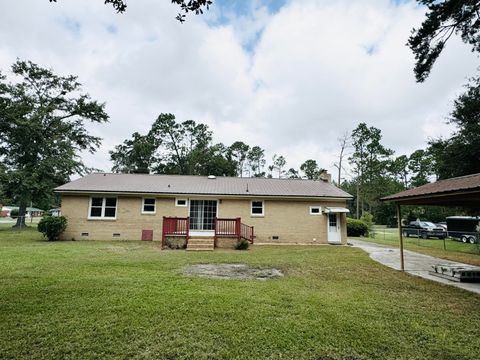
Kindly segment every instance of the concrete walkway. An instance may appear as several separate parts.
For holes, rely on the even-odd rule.
[[[469,291],[480,294],[480,283],[463,283],[454,281],[431,275],[427,272],[432,270],[432,265],[439,264],[462,266],[472,266],[466,264],[455,262],[413,252],[414,251],[404,250],[405,271],[410,274],[441,283],[457,287]],[[400,270],[400,249],[358,240],[349,239],[348,243],[369,253],[370,257],[374,260],[393,269]]]

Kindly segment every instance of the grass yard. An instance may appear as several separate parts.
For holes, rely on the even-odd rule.
[[[444,244],[443,240],[433,239],[424,239],[413,237],[404,237],[404,247],[410,250],[445,259],[480,266],[480,244],[466,244],[459,241],[448,239],[445,240],[446,251],[444,248]],[[395,247],[399,247],[399,238],[398,229],[389,228],[375,227],[375,233],[374,238],[370,237],[366,238],[364,237],[352,238],[361,240]]]
[[[158,243],[81,241],[57,242],[44,242],[35,230],[17,231],[4,226],[0,228],[0,358],[36,359],[43,358],[81,359],[97,358],[222,359],[477,359],[480,352],[480,297],[457,288],[446,286],[394,271],[370,260],[367,254],[358,249],[338,246],[254,247],[247,252],[220,250],[208,253],[196,253],[181,251],[160,251]],[[182,274],[183,267],[198,263],[242,263],[280,268],[287,277],[268,281],[248,280],[219,280],[187,277]]]

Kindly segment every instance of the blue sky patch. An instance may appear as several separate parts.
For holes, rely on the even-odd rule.
[[[110,24],[106,26],[106,31],[111,34],[116,34],[118,32],[118,28],[113,24]]]
[[[71,33],[76,36],[79,35],[79,34],[81,30],[81,26],[80,22],[74,19],[69,17],[66,17],[61,20],[62,24],[63,27]]]

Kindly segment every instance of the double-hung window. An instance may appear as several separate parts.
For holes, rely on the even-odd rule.
[[[113,197],[92,197],[90,201],[89,218],[92,219],[116,219],[117,205],[117,198]]]
[[[262,201],[251,201],[251,216],[264,216],[264,202]]]
[[[142,211],[142,213],[147,214],[155,214],[156,212],[156,199],[154,198],[143,198]]]

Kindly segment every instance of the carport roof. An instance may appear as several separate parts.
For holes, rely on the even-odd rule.
[[[442,180],[404,191],[382,198],[381,201],[392,201],[404,205],[429,205],[452,206],[462,206],[480,208],[480,173],[458,177]]]

